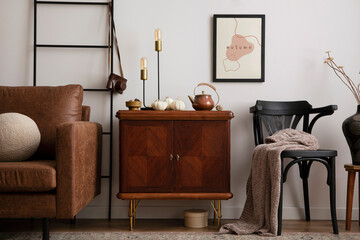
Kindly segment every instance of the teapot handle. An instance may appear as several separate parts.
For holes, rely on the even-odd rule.
[[[216,104],[215,103],[215,107],[217,106],[220,100],[220,99],[215,87],[211,84],[209,83],[199,83],[197,86],[196,88],[195,86],[194,92],[194,96],[196,95],[195,92],[195,91],[197,87],[202,86],[207,86],[213,89],[215,92],[217,96],[218,100]]]

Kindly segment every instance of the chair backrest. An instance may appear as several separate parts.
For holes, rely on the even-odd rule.
[[[34,157],[41,159],[46,159],[51,160],[55,159],[55,151],[56,127],[63,122],[74,121],[80,121],[82,118],[83,89],[81,85],[66,85],[68,86],[48,87],[41,86],[33,87],[24,86],[20,87],[10,87],[0,86],[0,113],[15,112],[23,114],[34,120],[40,130],[41,138],[39,147]]]
[[[257,100],[256,105],[250,108],[250,112],[253,113],[253,124],[255,141],[255,145],[262,144],[264,143],[264,139],[266,135],[270,136],[277,131],[284,129],[289,128],[295,129],[298,125],[301,120],[303,124],[302,131],[306,132],[311,133],[311,128],[309,128],[309,115],[313,107],[306,101],[281,102],[271,101],[267,101]]]

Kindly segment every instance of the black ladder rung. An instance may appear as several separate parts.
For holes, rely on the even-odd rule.
[[[35,47],[41,47],[58,48],[109,48],[109,46],[107,45],[64,45],[48,44],[36,44]]]
[[[110,132],[102,132],[102,134],[106,135],[110,135],[112,133]]]
[[[82,90],[87,91],[97,91],[106,92],[111,90],[109,89],[98,89],[86,88]]]
[[[72,5],[108,5],[108,2],[70,2],[54,1],[36,1],[37,4],[55,4]]]
[[[110,176],[101,176],[101,178],[110,178]]]

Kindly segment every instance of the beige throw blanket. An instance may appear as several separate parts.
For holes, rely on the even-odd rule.
[[[253,152],[252,161],[252,166],[247,185],[247,197],[243,211],[240,219],[233,223],[227,224],[221,227],[219,233],[253,234],[254,233],[266,236],[276,236],[278,225],[278,210],[280,195],[281,164],[280,155],[283,150],[315,150],[319,147],[317,139],[312,135],[301,131],[290,129],[285,129],[275,133],[271,136],[265,139],[265,144],[258,145]]]

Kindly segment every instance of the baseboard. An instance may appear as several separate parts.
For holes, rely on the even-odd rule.
[[[138,219],[183,219],[183,211],[190,209],[203,209],[209,211],[209,218],[213,218],[213,212],[211,206],[201,205],[188,207],[190,206],[143,206],[139,205],[136,215]],[[77,215],[77,218],[82,219],[107,219],[108,208],[101,206],[88,206]],[[293,207],[285,207],[283,210],[283,219],[294,220],[304,219],[305,217],[303,208]],[[328,208],[319,208],[315,207],[310,209],[311,219],[314,220],[331,220],[330,209]],[[242,213],[242,208],[222,207],[223,219],[238,219]],[[112,219],[124,219],[128,218],[128,207],[122,206],[114,206],[112,209]],[[337,220],[345,220],[346,214],[346,208],[337,208]],[[354,207],[352,219],[354,220],[358,220],[359,209],[355,208]]]

